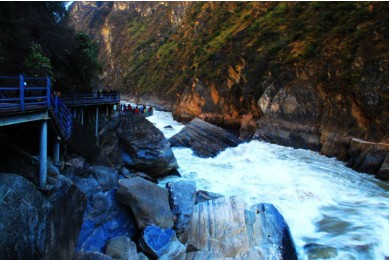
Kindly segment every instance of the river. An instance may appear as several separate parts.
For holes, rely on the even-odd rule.
[[[308,150],[290,148],[258,141],[252,141],[221,152],[217,157],[205,159],[193,156],[191,149],[172,148],[179,165],[179,171],[183,178],[190,179],[196,182],[197,189],[201,189],[222,194],[226,196],[237,195],[241,196],[249,206],[262,202],[273,203],[284,217],[289,225],[298,253],[299,259],[309,259],[304,246],[310,243],[314,243],[327,246],[331,248],[336,248],[337,255],[330,259],[385,259],[389,254],[389,183],[377,180],[370,175],[358,173],[348,168],[341,162],[335,159],[326,157]],[[183,125],[173,120],[171,113],[158,111],[154,111],[154,115],[147,119],[153,123],[169,138],[182,129]],[[169,177],[161,180],[162,184],[179,177]],[[325,254],[335,250],[325,249]],[[163,128],[169,125],[173,128]]]

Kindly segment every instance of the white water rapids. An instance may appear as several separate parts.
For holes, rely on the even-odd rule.
[[[222,194],[226,196],[238,195],[245,199],[249,206],[263,202],[272,203],[279,210],[286,220],[290,228],[298,253],[299,259],[309,259],[303,245],[314,243],[332,247],[337,249],[337,256],[333,259],[384,259],[389,256],[389,183],[377,180],[370,175],[358,173],[346,167],[343,163],[308,150],[294,149],[257,141],[252,141],[221,152],[217,157],[204,159],[193,156],[191,149],[172,148],[179,165],[179,171],[183,178],[190,179],[196,182],[197,189],[201,189]],[[183,126],[172,119],[171,113],[154,111],[154,115],[147,119],[153,123],[169,138],[181,130]],[[165,183],[179,177],[169,177],[159,181]],[[173,128],[163,128],[169,125]]]

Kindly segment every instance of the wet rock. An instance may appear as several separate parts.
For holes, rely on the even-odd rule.
[[[261,204],[253,206],[251,210],[246,210],[246,204],[239,197],[231,197],[212,200],[195,205],[189,228],[180,236],[180,240],[197,251],[190,255],[201,255],[203,251],[210,252],[220,258],[269,259],[297,259],[296,252],[287,225],[282,217],[271,204]]]
[[[114,259],[127,260],[131,259],[135,260],[139,260],[138,254],[137,253],[136,244],[127,237],[125,236],[118,236],[108,241],[105,251],[105,254],[112,257]]]
[[[350,158],[347,163],[347,166],[352,168],[357,171],[375,174],[377,178],[381,178],[382,175],[383,179],[385,175],[379,174],[380,169],[384,165],[386,158],[389,154],[389,145],[385,143],[380,143],[370,142],[359,139],[352,138],[349,153]]]
[[[168,228],[166,229],[162,229],[156,226],[147,226],[140,237],[139,244],[140,247],[144,252],[152,257],[156,257],[160,259],[177,259],[178,256],[185,251],[185,246],[180,243],[177,239],[175,233],[172,229]]]
[[[319,151],[321,146],[320,140],[319,129],[313,126],[298,124],[284,120],[262,118],[257,122],[258,128],[253,137],[254,140],[262,140],[268,142],[290,147],[299,148],[309,149]]]
[[[223,195],[203,190],[198,190],[197,192],[196,190],[196,195],[195,204],[202,203],[200,202],[205,202],[211,200],[213,200],[219,198],[224,197]]]
[[[170,207],[174,216],[175,223],[174,228],[177,233],[182,233],[185,229],[189,223],[192,215],[195,201],[196,193],[196,186],[193,181],[185,180],[181,180],[173,183],[167,183],[166,186],[169,192],[169,201]]]
[[[281,257],[281,259],[297,259],[297,255],[293,239],[288,226],[284,218],[272,204],[265,203],[261,203],[251,207],[251,211],[245,211],[245,217],[250,245],[260,245],[262,251],[265,251],[264,255],[276,255]]]
[[[389,154],[388,154],[385,159],[380,168],[380,169],[377,174],[377,178],[385,180],[389,180]]]
[[[90,178],[74,178],[73,180],[74,182],[77,186],[88,198],[90,197],[97,192],[102,190],[98,182],[92,177],[88,177]]]
[[[119,201],[125,205],[130,207],[135,217],[140,229],[144,229],[146,226],[153,225],[159,226],[163,228],[172,228],[174,225],[172,213],[169,206],[168,195],[168,191],[151,182],[139,177],[119,180],[119,184],[118,196]]]
[[[331,247],[314,243],[310,243],[304,246],[304,250],[308,256],[308,259],[333,259],[337,257],[338,255],[336,248]]]
[[[212,157],[216,156],[219,152],[229,147],[235,147],[241,143],[241,142],[237,137],[221,128],[206,122],[200,119],[195,118],[188,124],[178,133],[169,139],[169,141],[173,147],[186,147],[191,148],[196,155],[200,157]]]
[[[78,240],[77,246],[77,250],[88,251],[104,252],[104,248],[108,240],[115,237],[123,235],[132,238],[136,236],[138,232],[134,218],[130,211],[120,204],[116,199],[116,189],[105,192],[98,192],[90,196],[88,200],[87,208],[84,215],[82,226]]]
[[[87,170],[87,175],[94,177],[101,187],[102,191],[106,191],[115,187],[118,187],[118,180],[119,178],[118,173],[115,169],[103,166],[90,166]]]
[[[49,190],[44,194],[37,190],[31,182],[20,176],[15,174],[0,174],[0,205],[1,209],[0,214],[0,259],[72,259],[74,252],[75,244],[79,233],[82,221],[82,217],[86,203],[86,199],[83,193],[68,179],[60,175],[49,178],[48,183]]]
[[[74,255],[73,260],[113,260],[113,258],[104,254],[97,252],[80,252]]]
[[[89,166],[85,159],[86,158],[80,157],[82,156],[79,156],[71,158],[65,162],[65,168],[63,174],[68,177],[71,178],[74,176],[78,176],[85,177],[86,170]]]
[[[144,172],[153,177],[158,177],[168,175],[170,171],[174,170],[178,167],[177,162],[172,151],[169,143],[163,135],[161,131],[155,127],[152,123],[145,119],[141,118],[134,121],[130,119],[122,120],[116,131],[120,142],[120,146],[123,151],[123,161],[127,167]]]

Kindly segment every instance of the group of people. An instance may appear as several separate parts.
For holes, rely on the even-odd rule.
[[[98,89],[97,91],[93,93],[94,97],[101,98],[108,98],[117,97],[115,96],[119,93],[118,92],[117,90],[107,90],[103,89],[103,90]]]
[[[153,109],[150,105],[148,108],[144,105],[142,106],[137,106],[133,107],[132,105],[128,104],[121,104],[117,106],[115,104],[114,109],[122,112],[125,114],[144,115],[152,115],[153,111]]]

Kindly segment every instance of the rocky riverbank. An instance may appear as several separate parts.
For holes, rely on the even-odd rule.
[[[1,181],[0,192],[2,198],[0,254],[2,259],[18,258],[43,259],[196,259],[200,257],[237,258],[251,259],[256,257],[282,259],[297,259],[295,247],[286,222],[273,205],[260,204],[249,207],[238,197],[225,198],[220,195],[198,190],[194,182],[182,180],[167,184],[165,188],[157,184],[157,178],[171,174],[177,174],[177,163],[171,150],[170,144],[156,127],[144,118],[138,118],[130,115],[122,116],[117,115],[101,120],[99,132],[100,146],[96,146],[84,128],[80,125],[76,126],[60,171],[51,167],[48,189],[44,191],[37,190],[32,180],[16,174],[0,174]],[[176,146],[183,142],[200,156],[204,157],[213,156],[225,148],[239,144],[240,140],[221,129],[201,120],[196,120],[170,140],[177,140]],[[199,150],[195,140],[213,149]]]

